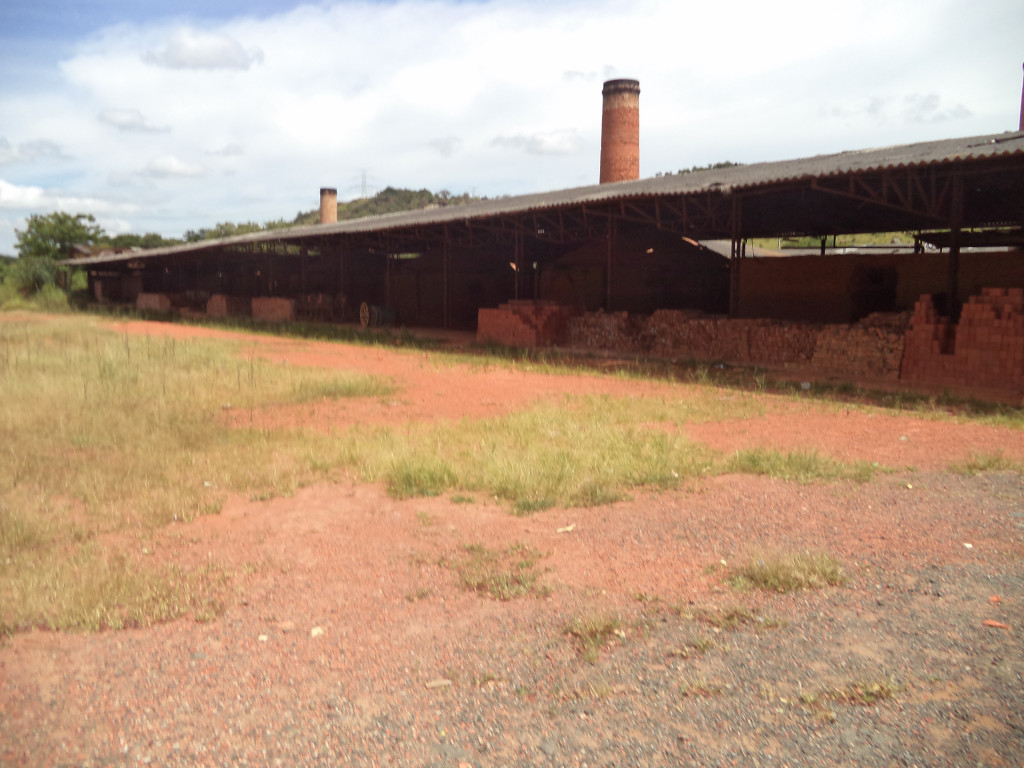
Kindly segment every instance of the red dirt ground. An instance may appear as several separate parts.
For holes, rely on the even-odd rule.
[[[32,631],[0,646],[0,763],[7,765],[606,765],[895,763],[1013,765],[1023,756],[1021,639],[1024,484],[1015,472],[974,479],[948,473],[947,467],[982,453],[1024,462],[1024,431],[777,396],[723,391],[722,397],[762,398],[765,416],[687,426],[687,435],[722,452],[754,446],[815,450],[838,459],[877,462],[898,471],[864,484],[789,484],[761,477],[723,476],[665,494],[641,492],[623,503],[588,509],[554,509],[519,518],[492,500],[389,499],[379,486],[323,484],[266,503],[232,497],[220,514],[164,529],[143,543],[158,561],[223,566],[232,576],[225,614],[208,624],[186,619],[147,629],[84,635]],[[696,397],[695,386],[589,375],[546,375],[519,368],[440,362],[424,353],[270,338],[158,323],[117,324],[118,333],[242,338],[246,352],[293,365],[351,369],[394,378],[402,390],[395,400],[279,408],[257,415],[264,427],[329,427],[492,416],[565,394]],[[722,583],[722,568],[754,552],[825,549],[843,562],[852,580],[847,588],[794,595],[735,594]],[[522,542],[540,551],[549,596],[500,603],[459,589],[451,566],[473,542],[499,548]],[[833,724],[792,703],[805,685],[830,683],[847,664],[856,672],[893,674],[905,691],[889,708],[840,708]],[[776,636],[741,630],[731,641],[704,626],[722,650],[693,660],[685,645],[697,627],[685,608],[737,603],[783,618]],[[573,617],[599,614],[623,617],[622,632],[595,666],[584,664],[563,629]],[[730,693],[697,705],[679,695],[679,684],[698,675],[722,681]],[[941,582],[948,598],[939,606],[929,584]],[[982,619],[1007,623],[1012,631],[982,627]]]

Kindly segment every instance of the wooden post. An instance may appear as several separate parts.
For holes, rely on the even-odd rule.
[[[742,211],[741,198],[733,197],[732,208],[730,264],[730,278],[729,317],[736,317],[739,312],[739,306],[741,277],[741,260],[744,254],[744,247],[741,239],[742,231],[741,215]]]
[[[950,318],[954,322],[958,321],[960,309],[958,280],[959,274],[960,239],[963,217],[964,182],[962,176],[958,174],[953,177],[950,222],[950,238],[947,289],[947,312]]]
[[[448,266],[450,251],[450,238],[448,225],[445,224],[443,230],[443,278],[442,282],[443,296],[443,328],[447,329],[449,326],[449,310],[448,287]]]

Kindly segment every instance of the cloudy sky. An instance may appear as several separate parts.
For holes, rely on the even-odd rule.
[[[30,213],[91,212],[109,232],[157,232],[169,237],[224,221],[267,221],[317,207],[320,186],[335,186],[344,200],[391,185],[492,196],[562,189],[597,182],[602,81],[625,76],[641,82],[641,174],[645,176],[718,161],[755,162],[1017,129],[1024,57],[1024,2],[1015,0],[745,0],[358,0],[145,0],[0,0],[0,253],[14,254],[14,232]]]

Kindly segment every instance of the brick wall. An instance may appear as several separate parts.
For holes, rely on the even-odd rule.
[[[909,313],[887,314],[872,314],[854,325],[826,325],[818,334],[811,365],[814,371],[826,376],[898,380],[904,351],[904,336],[909,320]]]
[[[792,367],[809,370],[823,376],[851,379],[898,379],[903,352],[903,336],[910,314],[874,314],[853,325],[825,325],[764,319],[733,319],[718,315],[706,315],[694,310],[661,310],[646,318],[631,317],[625,313],[588,313],[571,318],[568,323],[570,341],[574,346],[628,353],[639,352],[659,357],[781,368]]]
[[[808,362],[814,352],[817,331],[816,327],[804,324],[763,319],[732,319],[722,316],[707,316],[690,311],[660,310],[652,314],[645,326],[644,333],[650,340],[649,345],[651,353],[657,356],[713,361],[726,361],[739,364],[783,365]]]
[[[207,302],[206,313],[212,317],[242,316],[247,317],[252,315],[252,301],[249,297],[239,296],[230,296],[222,294],[213,294]]]
[[[252,317],[257,320],[272,321],[292,321],[295,316],[295,303],[292,299],[273,297],[257,297],[252,299]]]
[[[137,308],[141,311],[168,313],[172,310],[172,302],[170,297],[165,294],[140,292],[137,297],[136,302]]]
[[[923,295],[916,304],[906,337],[902,378],[910,383],[1024,392],[1024,288],[984,288],[978,296],[972,296],[964,306],[958,324],[938,314],[932,295]]]
[[[909,312],[921,294],[940,294],[947,289],[948,253],[898,254],[863,254],[750,258],[742,261],[738,314],[743,317],[765,317],[827,323],[849,323],[875,312]],[[984,287],[1024,287],[1024,253],[1017,251],[963,252],[960,257],[959,298],[964,303]]]
[[[549,346],[565,339],[567,321],[579,310],[547,301],[512,301],[501,305],[497,309],[481,308],[478,313],[477,341],[498,343],[510,346],[527,347]]]

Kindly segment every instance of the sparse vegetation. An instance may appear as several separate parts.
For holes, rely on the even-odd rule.
[[[754,612],[741,606],[733,606],[719,609],[697,608],[684,610],[680,613],[681,617],[701,622],[719,630],[734,631],[745,625],[754,623],[757,617]]]
[[[708,698],[722,695],[724,689],[722,685],[711,682],[704,678],[698,678],[693,680],[685,680],[681,683],[679,688],[681,696],[686,697],[697,697]]]
[[[502,550],[488,548],[480,544],[464,546],[461,555],[451,564],[458,575],[461,586],[465,589],[487,595],[497,600],[505,601],[531,594],[541,596],[548,594],[548,589],[540,583],[540,573],[536,566],[542,554],[524,544],[516,544]]]
[[[837,702],[860,706],[873,706],[879,702],[894,698],[899,689],[899,685],[892,676],[880,679],[863,679],[852,681],[837,689],[829,690],[829,697]]]
[[[723,471],[730,472],[761,475],[802,483],[809,483],[821,481],[852,480],[858,482],[866,482],[872,479],[879,467],[869,462],[857,462],[851,465],[819,454],[815,451],[802,451],[782,452],[772,449],[757,448],[738,451],[731,455],[725,463]]]
[[[745,564],[730,570],[727,580],[734,588],[741,589],[755,588],[779,592],[789,592],[807,589],[816,589],[828,586],[839,586],[847,583],[841,564],[834,558],[822,552],[804,552],[793,554],[767,554],[750,558]]]
[[[993,454],[975,454],[970,458],[958,463],[950,465],[949,469],[954,473],[971,476],[988,472],[1010,471],[1024,473],[1024,464],[1007,459],[1001,451]]]
[[[601,649],[613,639],[620,631],[621,622],[618,617],[602,613],[594,613],[577,616],[565,627],[565,632],[576,640],[582,659],[589,663],[596,663]]]
[[[796,703],[810,713],[816,720],[826,723],[834,723],[838,717],[830,704],[843,704],[853,706],[874,706],[883,701],[893,699],[898,692],[900,687],[894,678],[890,676],[877,679],[862,679],[850,682],[838,687],[828,688],[815,692],[801,690],[797,697]]]

